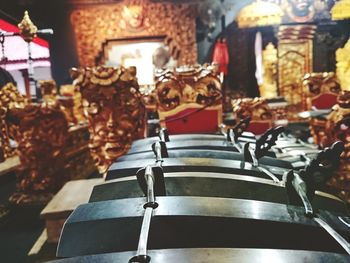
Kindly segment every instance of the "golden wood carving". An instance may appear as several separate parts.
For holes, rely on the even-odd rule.
[[[206,65],[202,66],[198,65],[196,66],[185,66],[177,68],[173,70],[160,70],[156,75],[156,89],[158,109],[159,111],[164,112],[169,111],[174,109],[182,104],[193,103],[204,106],[222,105],[221,83],[218,70],[217,65]]]
[[[334,72],[324,72],[320,73],[309,73],[304,76],[303,83],[303,110],[310,110],[314,107],[314,103],[318,100],[328,100],[323,102],[328,108],[332,107],[332,96],[337,96],[340,91],[340,85],[338,80],[336,77]],[[318,118],[310,118],[310,132],[313,138],[314,143],[324,147],[328,146],[329,138],[327,137],[326,124],[326,119]]]
[[[122,1],[122,3],[96,6],[89,8],[75,10],[72,12],[71,19],[75,34],[80,65],[83,66],[90,66],[95,65],[95,61],[103,43],[110,39],[140,38],[150,36],[157,37],[162,36],[166,36],[165,43],[169,46],[171,55],[172,53],[179,64],[191,64],[196,63],[197,57],[196,37],[195,12],[194,7],[186,4],[156,3],[140,0],[134,1]]]
[[[58,190],[67,179],[64,170],[64,159],[63,150],[67,142],[68,130],[68,125],[64,115],[55,105],[45,104],[29,104],[22,108],[14,108],[10,109],[7,115],[7,123],[16,127],[15,139],[18,145],[17,152],[21,161],[21,165],[16,173],[17,179],[16,193],[10,197],[10,201],[15,203],[42,202],[47,202],[54,192]]]
[[[350,0],[341,0],[337,2],[336,2],[334,6],[331,11],[332,16],[332,20],[341,20],[350,18]]]
[[[350,90],[350,37],[349,39],[343,48],[339,48],[336,52],[336,73],[338,78],[339,78],[341,86],[343,90]]]
[[[341,90],[339,81],[336,76],[334,72],[322,72],[320,73],[308,73],[304,76],[303,81],[303,101],[304,107],[303,105],[304,110],[311,110],[312,106],[312,102],[319,96],[328,93],[332,94],[337,95]]]
[[[57,103],[57,89],[56,82],[53,80],[43,80],[39,81],[39,84],[41,92],[42,98],[44,102],[49,104],[53,104]]]
[[[37,28],[33,23],[30,18],[28,14],[28,11],[25,11],[24,16],[22,20],[18,25],[19,30],[21,35],[26,42],[30,42],[36,37],[37,29]]]
[[[272,98],[277,97],[277,50],[273,45],[272,43],[269,43],[263,52],[263,65],[264,69],[263,82],[261,86],[259,87],[260,91],[260,95],[265,98]]]
[[[8,110],[14,108],[19,108],[23,107],[28,104],[27,98],[20,94],[16,87],[13,83],[9,82],[4,86],[0,89],[0,123],[1,121],[0,127],[1,133],[0,138],[3,151],[4,159],[14,155],[15,151],[10,147],[9,137],[13,138],[16,132],[15,127],[7,124],[5,118]]]
[[[6,161],[4,160],[9,157],[13,152],[10,146],[8,133],[6,123],[5,124],[6,109],[3,107],[1,107],[1,102],[0,105],[0,162]]]
[[[19,108],[23,107],[28,104],[28,101],[26,97],[20,94],[16,87],[13,83],[9,82],[4,86],[0,89],[0,100],[3,107],[7,109],[15,108]]]
[[[251,120],[254,121],[270,122],[271,126],[272,125],[273,119],[273,114],[267,103],[266,99],[259,97],[255,97],[257,98],[245,98],[235,99],[231,101],[234,115],[235,115],[237,122],[244,119],[251,116]]]
[[[302,79],[306,73],[312,71],[312,38],[315,28],[309,25],[302,26],[280,26],[278,35],[279,39],[278,50],[278,76],[279,94],[285,98],[289,104],[296,108],[297,112],[301,110],[302,98]]]
[[[238,26],[241,28],[246,27],[253,27],[264,26],[269,25],[280,24],[282,20],[283,12],[279,5],[274,3],[267,2],[259,0],[255,0],[257,1],[243,8],[240,12],[237,17]]]
[[[134,139],[138,138],[144,134],[145,126],[145,109],[143,104],[136,77],[136,67],[126,68],[94,67],[96,68],[72,69],[71,74],[74,79],[74,84],[80,89],[83,100],[84,111],[89,121],[90,141],[89,147],[93,158],[101,174],[105,174],[112,163],[120,156],[126,153]]]
[[[82,103],[81,104],[82,98],[79,89],[80,88],[73,85],[62,85],[60,88],[60,92],[61,96],[74,98],[73,99],[73,105],[74,103],[73,110],[73,114],[75,118],[78,123],[86,122],[87,120],[85,116],[84,115]]]
[[[339,170],[336,176],[329,181],[329,185],[337,189],[340,193],[343,198],[350,203],[350,91],[342,91],[338,97],[338,104],[333,107],[333,110],[327,119],[326,132],[326,136],[325,141],[327,141],[329,145],[336,140],[340,140],[344,142],[344,151],[341,157],[341,165]]]

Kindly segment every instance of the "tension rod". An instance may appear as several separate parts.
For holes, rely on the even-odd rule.
[[[153,211],[155,209],[158,207],[158,203],[155,202],[154,186],[155,180],[153,171],[151,166],[145,166],[145,173],[144,175],[146,180],[147,186],[147,191],[146,202],[144,205],[145,212],[143,218],[139,240],[138,244],[137,255],[131,258],[128,262],[134,262],[145,263],[150,262],[151,258],[147,254],[147,248],[148,238]]]

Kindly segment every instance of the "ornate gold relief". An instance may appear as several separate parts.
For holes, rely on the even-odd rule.
[[[271,125],[272,124],[273,116],[272,112],[267,103],[266,99],[259,97],[255,97],[257,98],[245,98],[235,99],[231,101],[234,115],[237,117],[237,121],[242,120],[248,117],[251,117],[251,120],[258,121],[271,121]]]
[[[336,176],[331,178],[329,185],[338,190],[341,196],[346,199],[346,201],[350,202],[350,139],[350,91],[342,91],[338,97],[338,104],[333,107],[333,110],[327,119],[326,134],[326,138],[329,144],[337,140],[341,140],[344,144],[344,151],[341,157],[341,165],[339,170]]]
[[[19,30],[21,35],[26,42],[31,42],[36,36],[37,31],[37,27],[34,25],[29,16],[28,11],[25,11],[24,16],[22,20],[18,25]]]
[[[339,81],[336,76],[334,72],[322,72],[320,73],[308,73],[304,76],[303,81],[303,96],[304,110],[310,110],[315,102],[319,96],[323,96],[326,94],[330,94],[336,97],[341,90]],[[334,100],[334,104],[327,107],[330,108],[335,104]],[[328,105],[328,100],[327,102],[323,102]]]
[[[343,91],[339,94],[337,102],[339,102],[334,106],[332,111],[328,117],[327,129],[329,136],[332,140],[341,140],[345,143],[344,156],[348,161],[350,158],[350,91]],[[350,169],[350,165],[348,163],[349,167]]]
[[[1,102],[0,105],[0,162],[6,161],[4,160],[14,154],[14,152],[11,148],[10,146],[8,132],[5,120],[6,113],[6,109],[3,107],[1,107]]]
[[[339,48],[336,52],[336,73],[338,78],[339,78],[341,86],[343,90],[350,90],[350,37],[349,39],[343,48]]]
[[[307,25],[303,26],[280,26],[278,35],[279,39],[278,50],[278,72],[279,94],[285,98],[290,105],[301,105],[302,101],[302,80],[305,74],[312,71],[312,39],[315,28],[314,26]]]
[[[269,25],[280,24],[282,20],[283,12],[279,5],[274,3],[258,0],[249,5],[243,8],[240,12],[237,17],[238,26],[241,28],[248,27],[253,27],[264,26]]]
[[[177,68],[173,70],[160,70],[156,75],[156,90],[158,109],[160,111],[170,111],[182,104],[189,103],[194,103],[205,106],[212,106],[222,104],[221,83],[218,70],[217,65],[206,65],[202,66],[198,65],[196,66],[185,66]]]
[[[341,20],[350,18],[350,0],[341,0],[337,2],[336,2],[334,6],[331,11],[332,16],[332,20]]]
[[[339,82],[336,77],[334,72],[322,72],[320,73],[309,73],[304,76],[303,83],[303,110],[311,110],[312,108],[323,109],[332,108],[336,103],[338,94],[341,91]],[[326,123],[326,119],[320,118],[315,117],[310,119],[310,132],[313,138],[315,144],[325,147],[329,146],[330,139],[327,135]]]
[[[136,67],[126,68],[94,67],[96,68],[72,69],[71,73],[74,80],[74,84],[79,88],[82,95],[84,111],[89,121],[90,141],[89,147],[93,158],[101,174],[105,174],[112,163],[120,156],[126,153],[134,139],[143,136],[145,128],[145,108],[143,104],[136,77]]]
[[[65,97],[69,97],[73,98],[73,105],[74,103],[73,110],[73,115],[77,122],[80,123],[88,121],[84,115],[82,103],[81,104],[82,99],[81,94],[79,90],[79,87],[77,87],[74,85],[62,85],[60,88],[60,95]]]
[[[16,130],[14,126],[8,126],[5,118],[8,110],[14,108],[19,108],[23,107],[28,104],[26,97],[22,96],[19,92],[16,87],[13,83],[9,82],[4,86],[0,89],[0,129],[1,133],[0,138],[3,151],[3,158],[7,158],[14,155],[15,151],[10,147],[9,137],[13,138],[17,130]]]
[[[43,103],[53,104],[57,103],[57,89],[56,82],[53,80],[40,80],[39,83],[40,88],[43,101],[45,102]]]
[[[265,98],[272,98],[277,97],[277,50],[272,43],[268,43],[268,44],[263,52],[263,65],[264,69],[263,82],[261,86],[259,87],[260,91],[260,95]]]
[[[180,65],[196,63],[197,57],[195,15],[195,10],[193,6],[184,4],[156,3],[139,0],[134,1],[123,1],[117,4],[103,5],[73,11],[71,17],[76,39],[77,49],[79,60],[81,66],[90,66],[95,65],[95,61],[103,43],[110,39],[139,38],[153,36],[153,37],[166,36],[165,41],[170,49],[172,54],[178,53],[176,59]]]
[[[3,107],[7,109],[16,108],[21,108],[28,104],[28,101],[26,97],[20,94],[16,87],[13,83],[9,82],[4,86],[0,89],[0,101]]]
[[[64,159],[63,150],[67,141],[68,129],[67,122],[64,115],[57,107],[47,104],[40,105],[36,104],[29,104],[22,108],[14,108],[10,109],[7,115],[7,123],[16,127],[15,139],[18,145],[17,152],[20,158],[21,164],[16,173],[17,184],[15,194],[11,196],[10,201],[16,203],[41,202],[47,202],[53,194],[62,186],[63,182],[67,181],[64,170]]]

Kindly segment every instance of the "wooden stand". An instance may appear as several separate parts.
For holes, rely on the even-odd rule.
[[[55,251],[60,235],[64,223],[73,210],[80,205],[88,202],[93,188],[96,185],[105,181],[101,178],[97,178],[93,179],[87,179],[70,181],[63,186],[63,187],[54,197],[41,212],[40,217],[45,220],[46,228],[36,242],[27,256],[35,257],[40,260],[42,253],[47,259],[48,255],[44,250],[49,247],[51,251]],[[54,257],[54,254],[50,256]]]

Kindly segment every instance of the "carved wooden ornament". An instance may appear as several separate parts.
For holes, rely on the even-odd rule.
[[[83,9],[78,9],[73,11],[71,17],[76,39],[78,57],[81,66],[93,66],[101,48],[103,43],[108,40],[117,39],[137,38],[140,39],[151,36],[156,37],[165,36],[165,42],[174,58],[177,59],[180,65],[196,63],[197,57],[196,35],[195,10],[193,6],[185,4],[155,3],[139,0],[127,0],[117,4],[101,5]]]
[[[66,181],[64,170],[64,160],[63,151],[67,138],[68,125],[64,115],[55,105],[45,104],[29,104],[22,108],[14,108],[10,109],[7,115],[7,121],[15,130],[15,139],[18,145],[17,152],[21,161],[21,165],[16,173],[17,179],[16,193],[10,199],[11,202],[20,203],[33,202],[34,195],[37,202],[45,202],[62,186],[62,182]]]
[[[105,174],[112,163],[120,156],[126,153],[134,139],[138,138],[144,134],[145,126],[145,108],[143,104],[136,77],[136,67],[127,68],[95,67],[96,68],[72,69],[71,74],[74,79],[74,84],[79,87],[82,95],[84,112],[89,121],[90,141],[89,147],[93,158],[101,174]]]
[[[205,106],[214,106],[222,103],[221,86],[221,82],[219,76],[217,65],[206,65],[202,66],[198,65],[196,66],[184,66],[171,70],[160,70],[156,75],[156,95],[158,107],[158,110],[163,111],[169,111],[174,109],[180,105],[186,103],[194,103]]]

